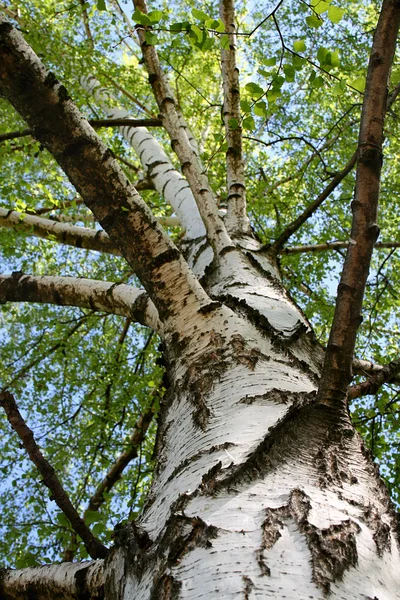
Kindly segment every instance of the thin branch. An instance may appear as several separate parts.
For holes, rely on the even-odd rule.
[[[368,376],[369,375],[371,376],[379,374],[385,367],[376,363],[373,363],[369,361],[358,359],[354,359],[352,365],[353,374]],[[398,374],[393,381],[395,383],[400,383],[400,377]]]
[[[52,499],[69,520],[73,528],[82,539],[89,556],[94,559],[106,557],[108,550],[99,540],[95,538],[74,507],[59,480],[54,469],[44,457],[36,443],[32,432],[26,424],[19,411],[13,395],[7,391],[2,391],[0,394],[0,404],[6,412],[7,418],[14,430],[18,435],[29,456],[30,460],[35,464],[42,476],[44,485],[50,490]]]
[[[49,598],[77,599],[84,594],[85,600],[103,600],[104,594],[103,560],[56,564],[16,570],[8,569],[0,569],[0,595],[2,599],[34,600],[49,600]]]
[[[168,320],[171,333],[186,329],[188,317],[196,315],[201,306],[210,304],[210,299],[167,234],[162,229],[148,207],[131,184],[115,159],[72,102],[63,86],[45,68],[18,31],[0,15],[0,93],[9,100],[34,131],[37,138],[53,155],[89,208],[137,275],[161,314]],[[170,310],[165,312],[165,306],[169,306]],[[28,77],[30,85],[25,85]]]
[[[288,226],[284,230],[273,244],[268,247],[269,253],[274,256],[281,252],[284,245],[293,234],[298,231],[303,224],[311,217],[323,202],[336,188],[346,176],[354,167],[357,161],[357,152],[355,152],[346,165],[340,172],[335,175],[331,181],[321,193],[303,212],[303,213]]]
[[[339,285],[334,317],[327,348],[317,399],[318,403],[329,405],[345,411],[347,390],[352,377],[351,368],[357,331],[362,319],[361,314],[362,303],[373,249],[379,234],[377,223],[377,216],[382,158],[383,131],[387,102],[387,84],[390,70],[393,60],[400,21],[400,3],[396,0],[383,0],[381,12],[375,33],[369,62],[359,136],[355,199],[352,204],[353,218],[351,237]]]
[[[94,48],[94,43],[92,34],[90,28],[88,13],[87,13],[85,0],[79,0],[80,3],[82,7],[82,15],[86,34],[89,44],[91,50],[95,49]]]
[[[182,120],[178,112],[174,98],[160,66],[158,55],[154,46],[148,45],[145,40],[146,26],[138,26],[137,30],[145,64],[149,74],[149,81],[152,87],[163,120],[163,124],[171,139],[172,146],[178,157],[184,174],[191,188],[201,216],[207,231],[207,237],[217,256],[232,245],[221,216],[219,215],[216,200],[212,191],[207,177],[202,167],[197,154],[188,136],[187,130],[182,125]],[[144,13],[148,12],[145,0],[134,0],[134,7]]]
[[[124,470],[132,460],[138,456],[138,449],[144,439],[150,424],[154,416],[154,411],[151,406],[139,416],[133,431],[128,441],[126,449],[121,453],[110,468],[102,481],[98,486],[89,501],[87,511],[94,511],[98,510],[105,500],[104,494],[110,491],[121,477]]]
[[[102,71],[101,74],[104,77],[117,89],[124,95],[128,98],[135,104],[144,112],[148,115],[151,120],[158,120],[148,108],[143,104],[135,97],[129,92],[119,84],[106,73]]]
[[[228,195],[227,196],[227,214],[225,220],[226,227],[230,233],[239,235],[251,231],[246,209],[246,194],[242,145],[239,72],[236,62],[236,34],[235,13],[233,0],[220,0],[219,8],[221,19],[225,26],[225,31],[230,34],[229,45],[225,48],[221,48],[221,65],[224,99],[222,112],[225,128],[226,139],[228,147],[226,153]]]
[[[128,125],[139,127],[162,127],[162,123],[161,119],[152,118],[150,119],[93,119],[88,121],[94,129],[109,127],[120,127]],[[34,135],[34,132],[30,129],[26,129],[22,130],[0,134],[0,143],[8,140]]]
[[[75,306],[124,316],[160,332],[161,326],[156,309],[144,291],[125,284],[78,278],[72,277],[32,276],[16,272],[11,275],[0,275],[0,303],[10,302],[31,302],[44,303],[65,306]]]
[[[389,364],[381,368],[381,370],[366,381],[349,387],[348,392],[348,398],[349,400],[370,394],[375,394],[383,384],[395,382],[400,372],[400,359],[396,359]]]
[[[313,245],[295,246],[281,249],[279,253],[282,255],[286,255],[310,252],[319,252],[323,251],[332,250],[338,251],[339,250],[348,248],[351,242],[346,242],[336,241],[334,242],[330,242]],[[376,242],[373,249],[394,248],[400,248],[400,242]]]
[[[105,232],[78,226],[54,222],[53,220],[35,216],[11,210],[0,208],[0,227],[10,228],[18,232],[22,232],[29,235],[57,242],[79,248],[112,254],[118,256],[122,255],[120,251],[112,242],[109,237]]]

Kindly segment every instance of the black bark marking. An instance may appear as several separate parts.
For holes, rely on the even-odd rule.
[[[249,600],[251,592],[254,588],[255,586],[253,582],[249,576],[244,575],[243,574],[242,579],[245,585],[244,590],[243,589],[244,596],[243,596],[245,600]]]
[[[349,519],[322,529],[316,527],[307,521],[311,506],[310,499],[302,490],[296,489],[292,493],[289,503],[290,514],[298,525],[300,531],[305,535],[312,558],[312,564],[313,578],[317,586],[321,588],[325,594],[329,594],[331,583],[342,579],[345,571],[352,567],[356,567],[358,560],[356,536],[361,530],[358,524]]]

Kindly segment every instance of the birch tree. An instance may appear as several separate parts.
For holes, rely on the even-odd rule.
[[[0,91],[4,130],[0,135],[3,172],[0,218],[3,264],[0,283],[2,359],[1,394],[3,541],[0,599],[73,599],[316,598],[400,599],[400,558],[396,507],[398,482],[397,420],[400,362],[398,352],[398,205],[395,200],[398,144],[396,113],[400,76],[396,53],[400,6],[396,0],[376,4],[313,1],[311,5],[277,2],[261,12],[224,0],[217,6],[148,7],[145,1],[82,3],[0,4]],[[339,275],[334,294],[331,273]]]

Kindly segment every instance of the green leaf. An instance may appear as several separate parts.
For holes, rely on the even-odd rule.
[[[85,512],[85,516],[84,520],[87,525],[89,525],[93,523],[95,523],[101,520],[101,516],[99,512],[100,511],[97,511],[89,510]]]
[[[149,20],[150,18],[151,23],[157,23],[163,19],[165,15],[162,11],[158,10],[153,10],[148,13]]]
[[[358,91],[363,93],[365,90],[365,86],[366,82],[364,77],[359,77],[349,83],[350,86]]]
[[[205,26],[207,29],[216,30],[219,25],[220,24],[218,20],[210,18],[205,21]]]
[[[267,95],[269,103],[274,103],[277,99],[281,97],[282,95],[281,91],[278,89],[273,88],[273,89],[270,90]]]
[[[264,59],[263,58],[262,64],[266,66],[275,66],[277,61],[276,57],[270,57],[272,58]]]
[[[323,20],[320,18],[314,15],[310,16],[307,16],[305,20],[308,25],[313,28],[318,28],[323,24]]]
[[[315,13],[319,15],[325,12],[329,9],[329,3],[322,0],[313,5],[313,9],[315,12]]]
[[[299,53],[302,52],[306,51],[306,47],[305,40],[298,40],[293,43],[293,45],[294,51]]]
[[[239,123],[237,119],[235,118],[230,118],[228,121],[228,125],[231,130],[235,130],[239,127]]]
[[[210,19],[211,17],[203,11],[193,8],[191,12],[194,18],[203,22],[204,22]]]
[[[230,42],[229,36],[227,35],[222,35],[221,37],[220,44],[223,50],[229,48]]]
[[[251,106],[249,102],[245,100],[241,100],[240,103],[241,110],[245,113],[250,113],[251,111]]]
[[[100,11],[106,11],[107,9],[105,0],[97,0],[97,9]]]
[[[136,9],[132,16],[133,21],[136,23],[144,25],[150,25],[151,23],[149,16],[141,12],[140,10]]]
[[[158,38],[156,34],[155,34],[150,31],[146,31],[145,34],[145,40],[148,45],[154,45],[158,42]]]
[[[296,55],[292,55],[292,62],[295,69],[295,70],[299,71],[302,70],[302,69],[306,63],[306,59]]]
[[[257,83],[251,82],[245,85],[245,89],[253,96],[259,96],[263,94],[265,92],[264,91]]]
[[[191,31],[195,33],[198,42],[202,42],[203,40],[203,30],[201,30],[198,26],[194,25],[191,26]]]
[[[320,47],[318,50],[317,54],[317,58],[320,63],[321,64],[323,64],[325,62],[327,54],[329,53],[329,50],[323,47]]]
[[[336,96],[338,96],[343,95],[343,94],[345,91],[346,85],[344,81],[343,80],[341,81],[336,83],[331,90],[331,93]]]
[[[341,20],[345,12],[345,10],[341,8],[334,5],[330,5],[328,11],[328,17],[331,22],[335,24],[339,23]]]
[[[286,65],[283,66],[284,74],[285,72],[285,77],[286,81],[291,82],[295,81],[295,70],[294,66],[286,64]]]
[[[266,117],[267,115],[267,105],[265,101],[259,101],[261,102],[257,102],[254,107],[254,111],[255,115],[263,117]]]
[[[250,131],[255,129],[255,122],[253,117],[251,116],[249,116],[244,119],[243,120],[242,125],[243,129],[248,130]]]
[[[318,89],[324,86],[324,80],[322,76],[316,76],[311,83],[311,87],[315,89]]]

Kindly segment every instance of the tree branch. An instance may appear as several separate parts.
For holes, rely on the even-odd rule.
[[[63,563],[59,565],[45,565],[38,567],[14,570],[8,569],[0,569],[0,599],[5,600],[46,600],[54,599],[63,600],[77,600],[81,598],[88,600],[103,600],[104,594],[103,560],[78,563]]]
[[[381,12],[375,33],[369,62],[359,135],[355,199],[352,204],[353,216],[351,239],[339,285],[334,317],[329,339],[317,398],[317,402],[345,409],[347,389],[351,379],[351,368],[357,331],[361,321],[361,309],[372,253],[379,231],[377,224],[377,216],[382,158],[383,128],[387,104],[387,84],[394,55],[400,20],[400,3],[396,0],[383,0]]]
[[[138,276],[162,316],[168,320],[171,333],[187,329],[187,318],[197,316],[197,311],[210,302],[209,298],[170,239],[158,224],[150,210],[130,183],[112,155],[71,101],[66,90],[44,67],[17,30],[0,16],[0,93],[9,100],[34,131],[36,137],[53,155],[106,232]]]
[[[335,250],[335,251],[348,248],[350,243],[351,242],[347,242],[335,241],[312,245],[296,246],[286,248],[282,248],[279,253],[282,255],[287,255],[310,252],[318,252],[330,250]],[[392,248],[400,248],[400,242],[376,242],[373,249]]]
[[[187,237],[192,239],[205,236],[206,232],[191,190],[186,180],[174,167],[159,143],[145,127],[135,127],[128,117],[129,113],[125,110],[107,106],[112,98],[108,92],[101,85],[95,77],[80,80],[83,87],[92,94],[102,107],[113,117],[126,117],[122,119],[117,119],[125,122],[125,126],[121,130],[122,135],[134,149],[141,161],[148,178],[153,182],[155,188],[166,200],[177,214],[181,221]]]
[[[227,200],[227,215],[224,222],[229,232],[239,235],[251,231],[246,209],[246,195],[242,143],[242,132],[241,121],[239,73],[236,63],[236,36],[235,13],[233,0],[220,0],[219,10],[221,19],[229,36],[229,46],[221,49],[221,68],[223,83],[224,102],[222,111],[228,147],[226,154],[228,195]]]
[[[97,231],[93,229],[56,222],[53,220],[11,210],[0,208],[0,227],[7,227],[26,234],[31,235],[52,241],[56,241],[64,244],[79,248],[112,254],[117,256],[121,256],[121,252],[112,242],[107,234],[102,231]]]
[[[345,177],[354,167],[357,161],[357,152],[355,152],[350,159],[344,168],[338,173],[334,177],[328,185],[323,191],[303,212],[300,216],[287,226],[277,239],[268,249],[269,253],[273,255],[274,257],[281,252],[283,247],[288,240],[314,213],[328,196],[332,193]]]
[[[172,147],[179,159],[184,174],[191,188],[201,216],[207,231],[207,237],[210,244],[214,249],[216,257],[225,249],[232,246],[222,218],[218,213],[217,204],[206,175],[201,165],[197,154],[191,144],[176,107],[176,103],[160,66],[158,55],[154,46],[148,45],[145,40],[146,26],[138,26],[137,30],[145,64],[149,75],[149,80],[162,116],[163,124],[170,137]],[[145,0],[134,0],[134,6],[143,13],[148,13]]]
[[[143,441],[149,426],[154,416],[154,412],[151,407],[145,411],[140,416],[129,439],[126,449],[120,454],[111,467],[102,481],[98,486],[90,499],[86,510],[94,511],[98,510],[105,500],[104,493],[109,492],[120,478],[124,470],[131,461],[138,456],[138,448]]]
[[[69,520],[74,530],[83,540],[86,550],[93,559],[106,557],[108,550],[98,539],[94,537],[90,530],[76,511],[60,482],[53,468],[44,457],[36,443],[32,432],[26,424],[19,411],[13,395],[7,391],[2,391],[0,394],[0,404],[5,410],[8,420],[14,430],[20,438],[28,454],[30,459],[38,469],[42,476],[44,485],[50,490],[52,499]]]
[[[159,119],[129,119],[125,118],[115,119],[111,118],[109,119],[101,119],[89,120],[90,125],[95,129],[107,127],[121,127],[129,125],[137,127],[162,127],[162,121]],[[0,134],[0,143],[8,140],[34,135],[33,129],[26,129],[22,130]]]
[[[10,302],[28,302],[47,303],[64,306],[75,306],[124,316],[160,332],[162,328],[155,308],[144,291],[125,284],[69,277],[62,277],[42,276],[36,277],[24,274],[20,272],[16,272],[11,275],[0,275],[0,303]]]
[[[383,367],[374,375],[367,380],[358,384],[349,387],[348,392],[348,398],[349,400],[370,394],[374,394],[379,390],[381,386],[387,383],[394,383],[400,372],[400,359],[396,359],[389,364]]]

